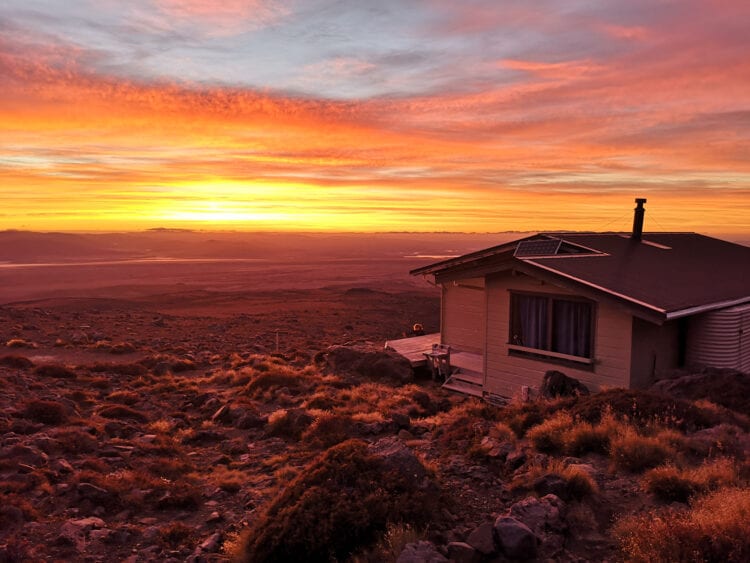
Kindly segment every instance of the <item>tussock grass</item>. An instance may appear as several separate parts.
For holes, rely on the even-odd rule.
[[[34,365],[32,361],[24,356],[16,355],[5,355],[0,358],[0,365],[3,366],[18,369],[25,369],[33,367]]]
[[[543,477],[553,475],[560,477],[565,483],[565,500],[580,500],[591,497],[599,493],[599,487],[593,477],[582,468],[567,464],[560,459],[551,459],[544,463],[531,464],[526,472],[515,477],[511,483],[511,490],[533,490],[534,482]]]
[[[616,468],[634,473],[658,466],[669,460],[675,459],[677,452],[670,444],[655,436],[640,436],[633,427],[626,427],[624,432],[612,440],[610,450],[610,457]]]
[[[34,372],[37,376],[64,379],[76,379],[77,375],[73,370],[65,366],[57,364],[38,365],[34,370]]]
[[[538,451],[546,453],[562,453],[565,447],[565,442],[564,435],[573,427],[574,421],[570,414],[564,411],[560,411],[548,419],[530,429],[526,433],[527,438]]]
[[[34,421],[49,425],[58,425],[67,421],[68,416],[64,405],[56,401],[48,400],[32,400],[27,403],[23,411],[24,417]]]
[[[643,475],[642,484],[643,488],[665,502],[686,502],[692,497],[725,487],[736,486],[740,484],[740,478],[738,474],[735,461],[728,458],[719,458],[704,463],[698,467],[681,469],[673,465],[668,465],[652,469]]]
[[[133,409],[125,405],[106,405],[98,410],[98,415],[104,418],[124,420],[130,420],[142,423],[148,422],[148,416],[142,412]]]
[[[354,439],[333,447],[322,454],[285,487],[254,522],[242,541],[238,542],[235,560],[243,562],[275,562],[300,561],[327,563],[332,560],[344,561],[355,551],[373,543],[387,528],[388,524],[402,522],[417,525],[424,524],[438,508],[439,498],[435,491],[419,486],[423,479],[415,479],[413,475],[391,470],[383,464],[382,460],[370,454],[365,443]]]
[[[623,518],[613,527],[613,533],[627,559],[636,562],[727,561],[750,561],[750,535],[747,530],[750,517],[750,488],[730,488],[719,490],[696,500],[689,510],[668,510]]]

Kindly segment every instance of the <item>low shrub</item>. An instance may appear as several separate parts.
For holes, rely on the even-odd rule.
[[[199,536],[197,530],[180,522],[174,522],[164,526],[159,529],[159,538],[162,544],[166,547],[174,549],[193,543],[197,540]]]
[[[140,399],[140,395],[134,392],[130,391],[116,391],[109,394],[106,398],[107,400],[115,403],[119,403],[131,406],[138,402]]]
[[[34,373],[38,376],[65,379],[75,379],[77,376],[75,372],[66,366],[55,364],[39,365],[34,369]]]
[[[65,427],[56,430],[51,436],[59,442],[62,450],[67,453],[74,454],[92,453],[97,450],[98,442],[95,436],[80,428],[74,428]]]
[[[372,544],[392,523],[425,524],[439,508],[439,496],[434,488],[423,486],[429,475],[422,466],[419,475],[414,476],[412,467],[407,470],[393,466],[380,457],[370,452],[363,441],[349,440],[329,449],[315,460],[281,491],[249,529],[235,554],[238,561],[263,563],[297,561],[328,563],[333,560],[344,561],[356,550]]]
[[[5,355],[0,358],[0,365],[3,366],[18,369],[26,369],[34,366],[33,362],[29,359],[23,356],[15,355]]]
[[[546,453],[562,453],[565,447],[565,442],[564,435],[570,430],[573,425],[573,418],[566,412],[562,411],[555,414],[550,418],[526,431],[526,436],[528,439],[538,451]]]
[[[705,463],[696,468],[680,469],[672,465],[654,468],[645,474],[642,482],[645,489],[660,499],[667,502],[687,502],[691,497],[724,487],[737,486],[740,480],[733,460],[726,458],[720,458]]]
[[[315,418],[314,422],[305,430],[301,436],[303,442],[312,447],[320,449],[326,449],[336,444],[356,436],[356,428],[350,416],[324,412]]]
[[[696,493],[696,490],[693,481],[687,477],[683,471],[672,465],[668,465],[649,470],[644,476],[642,482],[645,489],[660,499],[667,502],[685,502]]]
[[[663,510],[624,518],[617,522],[612,531],[628,561],[640,562],[725,561],[750,561],[750,536],[747,523],[750,516],[750,489],[727,488],[717,491],[696,500],[690,510]]]
[[[616,467],[627,471],[636,472],[655,467],[675,458],[676,452],[670,445],[655,437],[639,435],[633,428],[628,427],[623,433],[611,440],[610,457]]]
[[[288,389],[290,393],[299,393],[305,385],[306,381],[303,375],[289,368],[282,366],[273,366],[269,370],[257,374],[247,385],[244,390],[246,394],[254,398],[258,399],[262,397],[264,393],[273,391],[283,388]]]
[[[690,402],[644,391],[635,390],[611,389],[588,396],[567,399],[564,404],[574,418],[583,420],[594,424],[600,422],[603,413],[610,412],[615,418],[628,421],[640,427],[653,426],[676,428],[682,431],[707,428],[722,422],[720,415],[709,409],[701,408]]]
[[[133,409],[125,405],[107,405],[98,410],[98,415],[102,417],[111,419],[130,420],[143,423],[148,422],[148,417],[143,413]]]
[[[590,452],[602,454],[607,454],[609,450],[611,438],[616,430],[613,425],[600,423],[595,425],[587,422],[578,422],[562,434],[563,449],[568,455],[579,456]]]
[[[98,362],[90,366],[86,366],[89,371],[96,373],[108,373],[122,375],[138,376],[147,373],[147,368],[138,363],[129,363],[125,364],[112,362]]]
[[[468,451],[480,451],[479,446],[483,437],[488,435],[491,425],[490,421],[464,414],[454,418],[451,416],[453,410],[440,425],[439,424],[434,433],[437,447],[445,456],[454,453],[464,453]]]
[[[599,492],[599,488],[594,478],[582,468],[575,465],[569,465],[559,460],[554,459],[545,463],[531,465],[526,472],[515,477],[510,485],[513,491],[527,491],[536,490],[541,494],[546,494],[551,491],[538,491],[540,484],[545,481],[549,482],[559,478],[560,485],[556,493],[566,501],[579,500],[593,496]]]
[[[269,416],[266,434],[270,436],[276,436],[288,439],[299,440],[302,434],[314,421],[314,417],[309,413],[302,409],[282,409],[276,411]]]
[[[56,401],[46,400],[32,400],[27,403],[23,411],[24,417],[34,421],[49,425],[57,425],[65,422],[68,418],[66,410],[64,405]]]
[[[498,418],[512,429],[519,438],[524,437],[527,430],[542,423],[553,413],[557,410],[555,402],[543,401],[542,400],[530,402],[518,402],[514,401],[502,409],[498,409]]]

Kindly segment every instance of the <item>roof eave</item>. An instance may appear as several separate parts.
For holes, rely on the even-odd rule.
[[[514,248],[519,242],[537,237],[542,233],[532,235],[504,243],[503,244],[477,251],[454,258],[452,258],[417,268],[410,271],[410,275],[427,275],[432,274],[467,264],[471,262],[496,255]]]
[[[672,320],[709,312],[740,305],[747,303],[750,303],[750,296],[731,300],[727,300],[713,303],[695,306],[690,307],[668,312],[666,315],[667,320]]]

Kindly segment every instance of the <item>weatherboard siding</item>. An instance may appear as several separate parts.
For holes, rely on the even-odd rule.
[[[633,318],[631,363],[631,387],[641,389],[649,387],[658,379],[666,375],[679,366],[679,325],[678,321],[667,322],[662,325],[658,325],[639,319]]]
[[[597,303],[595,307],[596,315],[594,349],[595,366],[593,370],[579,369],[537,359],[509,355],[508,350],[510,315],[510,290],[561,295],[576,295],[571,292],[524,275],[512,275],[509,271],[493,276],[488,276],[486,289],[487,295],[487,337],[485,354],[486,370],[484,390],[489,393],[511,397],[519,394],[523,385],[538,389],[544,374],[547,370],[556,369],[583,382],[592,391],[607,387],[629,387],[630,370],[632,323],[632,316],[625,311],[607,303]]]
[[[485,321],[486,301],[483,278],[472,278],[443,284],[442,301],[442,342],[449,345],[458,350],[477,353],[482,353],[485,339]]]

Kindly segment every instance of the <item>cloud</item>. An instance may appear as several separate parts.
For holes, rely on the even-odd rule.
[[[270,0],[223,0],[219,1],[209,0],[153,0],[158,9],[178,23],[187,23],[196,24],[203,28],[207,35],[229,35],[250,29],[255,29],[272,25],[290,14],[290,10],[281,2]]]

